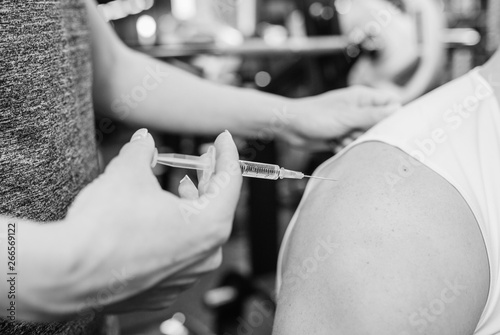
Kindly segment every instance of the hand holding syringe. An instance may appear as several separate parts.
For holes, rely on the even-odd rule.
[[[252,162],[239,160],[242,176],[247,177],[271,180],[284,179],[295,179],[312,178],[324,180],[335,181],[337,180],[306,175],[304,173],[296,171],[288,170],[278,165]],[[156,163],[173,167],[198,170],[214,170],[213,162],[202,157],[181,154],[172,153],[168,154],[159,154],[156,158]]]

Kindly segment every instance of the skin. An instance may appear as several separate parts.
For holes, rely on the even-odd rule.
[[[120,153],[107,167],[104,173],[81,192],[71,206],[64,220],[46,225],[0,217],[0,224],[16,222],[18,229],[16,239],[23,246],[17,249],[18,293],[16,297],[16,310],[18,319],[41,321],[59,320],[102,312],[115,314],[141,309],[159,309],[168,307],[180,292],[193,285],[201,275],[217,268],[221,262],[221,246],[229,237],[242,180],[237,161],[238,153],[230,134],[226,132],[218,137],[212,151],[216,161],[215,172],[200,179],[199,190],[186,178],[179,186],[180,197],[162,190],[151,170],[151,164],[155,149],[153,138],[144,129],[136,133],[130,142],[123,147]],[[2,257],[0,266],[7,267],[6,257]],[[7,296],[7,286],[2,286],[3,296]],[[8,301],[1,299],[2,309]]]
[[[63,220],[47,225],[0,216],[0,224],[4,227],[15,221],[19,226],[17,240],[23,243],[17,254],[21,285],[16,300],[17,320],[48,321],[61,320],[94,313],[118,313],[149,309],[162,309],[168,307],[180,292],[191,286],[201,275],[218,267],[221,261],[220,247],[228,239],[241,184],[241,174],[237,165],[238,154],[230,133],[221,134],[215,143],[216,172],[201,179],[198,190],[190,180],[184,179],[179,186],[180,198],[161,190],[150,168],[155,148],[154,140],[144,130],[135,135],[133,142],[125,145],[103,174],[80,193]],[[117,119],[169,132],[207,134],[216,135],[226,128],[242,136],[258,137],[261,130],[272,130],[275,137],[295,143],[305,143],[310,140],[324,140],[343,135],[354,128],[367,128],[395,111],[399,105],[393,95],[374,90],[359,88],[344,90],[304,99],[292,100],[251,90],[220,86],[198,78],[169,65],[128,49],[98,15],[94,1],[87,0],[94,72],[93,95],[96,109]],[[6,280],[0,282],[0,295],[6,298],[9,286]],[[137,88],[148,91],[144,100],[133,98]],[[0,309],[5,312],[10,301],[1,298]],[[0,257],[0,267],[7,268],[7,257]]]
[[[127,48],[104,21],[100,18],[92,1],[87,1],[92,39],[94,74],[94,82],[93,86],[96,109],[113,117],[122,119],[127,122],[175,133],[190,133],[214,135],[228,128],[235,136],[258,137],[260,131],[271,129],[275,138],[281,139],[301,145],[308,140],[322,141],[342,136],[354,128],[367,129],[400,108],[400,99],[391,92],[355,86],[351,88],[333,91],[313,97],[298,99],[291,99],[249,89],[225,86],[212,83],[185,72],[168,64],[151,58]],[[151,87],[144,101],[135,101],[131,95],[137,87]],[[152,69],[161,77],[156,82],[151,75]],[[277,115],[283,116],[277,119]]]
[[[274,330],[274,335],[313,334],[392,334],[469,335],[473,333],[484,309],[488,297],[490,276],[487,253],[478,224],[464,199],[450,183],[424,165],[417,165],[413,173],[392,186],[384,179],[384,173],[396,169],[401,159],[408,160],[409,155],[382,142],[366,142],[355,146],[337,159],[331,159],[317,175],[338,179],[337,183],[311,182],[311,191],[302,201],[300,214],[285,250],[283,262],[283,282],[278,299],[278,306]],[[498,51],[480,70],[494,90],[496,98],[500,101],[500,89],[496,78],[500,70],[500,55]],[[320,247],[324,241],[328,242],[328,248]]]
[[[274,334],[392,334],[399,335],[420,333],[442,335],[472,334],[486,303],[489,285],[489,268],[485,247],[477,224],[465,201],[448,182],[424,166],[419,166],[412,175],[393,187],[384,179],[384,172],[397,167],[401,157],[408,159],[406,154],[388,145],[376,142],[368,142],[356,146],[339,159],[327,165],[320,175],[338,179],[339,183],[315,183],[311,193],[305,198],[284,259],[284,280],[279,298]],[[321,240],[331,243],[330,251],[320,250],[321,259],[314,268],[307,259],[313,255]],[[440,302],[447,302],[442,312]],[[430,308],[437,310],[437,317]],[[449,290],[454,285],[456,292]]]

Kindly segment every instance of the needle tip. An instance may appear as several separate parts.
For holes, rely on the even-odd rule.
[[[308,175],[304,175],[304,177],[315,179],[329,181],[337,181],[339,180],[327,178],[321,177],[312,176]]]

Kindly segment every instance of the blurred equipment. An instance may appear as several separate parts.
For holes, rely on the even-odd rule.
[[[236,272],[229,272],[221,281],[218,287],[207,292],[204,297],[204,302],[207,307],[216,312],[217,317],[216,324],[216,333],[227,335],[250,334],[270,334],[270,329],[267,328],[272,328],[273,318],[276,307],[273,297],[269,294],[269,290],[265,288],[263,284],[252,278],[244,276]],[[258,318],[258,322],[245,322],[245,314],[249,317],[253,314],[257,314]],[[252,307],[258,309],[257,313],[251,311]],[[269,322],[266,329],[265,321]],[[258,329],[262,326],[263,329]]]
[[[350,86],[357,84],[389,89],[401,96],[404,103],[410,102],[425,93],[436,84],[436,80],[443,74],[442,67],[445,57],[445,18],[442,8],[437,0],[359,0],[355,1],[343,1],[350,4],[348,8],[343,8],[339,18],[341,31],[355,40],[365,38],[370,39],[376,47],[373,53],[362,55],[350,71],[348,81]]]

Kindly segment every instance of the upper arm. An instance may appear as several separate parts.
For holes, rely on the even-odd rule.
[[[275,325],[275,334],[430,334],[443,335],[472,334],[486,302],[489,279],[487,258],[483,241],[474,218],[467,205],[452,186],[436,174],[423,166],[418,166],[396,184],[389,184],[384,177],[386,173],[397,170],[404,153],[380,143],[367,143],[354,148],[339,160],[325,169],[322,174],[342,180],[337,184],[317,183],[303,203],[284,261],[283,276]]]

